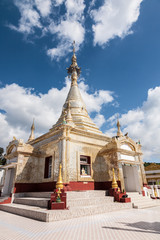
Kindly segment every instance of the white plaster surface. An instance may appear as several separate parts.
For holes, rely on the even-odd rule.
[[[126,144],[123,144],[123,146],[122,144],[120,148],[126,150],[132,151],[132,150],[130,146]]]
[[[121,159],[126,160],[135,161],[135,157],[133,156],[121,154]]]

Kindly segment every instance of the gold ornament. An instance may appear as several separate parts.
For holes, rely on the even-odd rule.
[[[154,190],[155,197],[157,197],[157,192],[155,187]]]
[[[61,191],[59,187],[58,190],[57,195],[56,202],[61,202],[61,196],[60,198]]]
[[[114,167],[112,170],[113,174],[112,187],[114,189],[118,188],[118,186],[115,176]]]
[[[59,166],[59,171],[58,180],[56,184],[56,189],[60,189],[58,188],[63,189],[63,184],[61,171],[62,167],[61,163]]]

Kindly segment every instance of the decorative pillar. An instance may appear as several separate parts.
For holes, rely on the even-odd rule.
[[[144,164],[142,159],[142,155],[143,154],[139,155],[138,156],[140,162],[140,166],[142,179],[142,185],[147,185],[146,174],[145,173]]]
[[[70,167],[69,169],[70,163],[70,128],[68,128],[67,131],[66,146],[66,166],[65,179],[65,183],[69,183],[69,173],[70,175],[69,171]]]
[[[63,166],[62,171],[63,181],[66,182],[66,127],[64,127],[63,130],[61,140],[61,158],[62,168]]]
[[[118,186],[115,176],[114,167],[112,170],[113,174],[112,187],[112,189],[117,189],[118,187]]]
[[[62,169],[62,165],[60,163],[59,168],[59,172],[58,179],[56,185],[56,189],[63,189],[63,183],[61,169]]]

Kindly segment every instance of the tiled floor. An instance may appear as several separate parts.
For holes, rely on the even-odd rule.
[[[124,210],[116,212],[107,213],[98,215],[80,218],[62,221],[47,223],[37,221],[26,218],[1,211],[0,212],[0,240],[65,240],[133,240],[160,240],[160,207],[153,207],[155,208],[141,209],[140,210],[134,209]]]

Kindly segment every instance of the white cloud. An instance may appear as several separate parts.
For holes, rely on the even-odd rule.
[[[55,59],[58,60],[62,57],[66,55],[71,51],[72,42],[75,41],[76,43],[76,50],[78,50],[81,43],[82,44],[83,43],[85,35],[85,29],[83,25],[84,15],[84,9],[85,7],[84,0],[66,0],[65,3],[66,9],[66,13],[61,19],[59,24],[55,24],[55,22],[52,22],[49,27],[49,30],[52,34],[56,34],[59,40],[59,44],[55,47],[47,50],[47,55],[51,57],[51,59]]]
[[[53,4],[56,6],[60,6],[64,1],[65,0],[53,0]]]
[[[105,117],[101,114],[97,114],[93,120],[94,123],[100,128],[105,122]]]
[[[15,4],[18,8],[20,12],[21,16],[20,20],[19,21],[19,26],[17,27],[13,25],[9,25],[11,29],[27,34],[35,33],[34,32],[34,28],[38,28],[41,29],[42,27],[41,23],[40,22],[40,16],[38,12],[34,9],[34,6],[33,1],[27,0],[15,0],[14,2]]]
[[[51,0],[44,0],[46,1],[42,0],[35,0],[35,3],[37,8],[40,12],[42,16],[42,17],[46,17],[50,14],[51,10],[51,3],[52,5]]]
[[[141,142],[144,155],[144,159],[145,161],[152,160],[150,161],[156,160],[160,160],[160,87],[156,87],[156,88],[148,90],[148,95],[147,99],[143,104],[142,106],[135,109],[129,111],[125,114],[122,114],[120,121],[123,131],[124,135],[127,131],[128,132],[130,137],[134,139],[136,141],[140,139]],[[116,126],[116,118],[114,114],[108,121],[108,123],[112,121],[112,125]],[[114,135],[117,130],[113,127],[108,131],[107,130],[107,134],[110,133]]]
[[[80,23],[76,21],[67,20],[63,21],[60,21],[62,22],[58,25],[54,25],[54,24],[50,26],[50,29],[53,34],[56,33],[58,34],[59,39],[65,38],[63,39],[70,40],[72,43],[74,39],[75,40],[77,44],[81,44],[83,42],[84,38],[84,33],[85,33],[84,29]]]
[[[85,12],[86,5],[84,0],[14,0],[14,3],[19,10],[20,14],[21,15],[17,26],[9,23],[9,27],[24,34],[26,38],[31,36],[36,38],[39,37],[43,37],[47,35],[52,35],[53,42],[51,46],[46,46],[46,53],[53,60],[58,60],[70,52],[73,40],[76,40],[76,50],[79,50],[80,45],[85,41],[85,32],[91,33],[90,29],[86,29],[85,24],[85,20],[90,16],[94,22],[92,25],[92,29],[94,34],[94,44],[104,45],[106,43],[111,39],[118,37],[122,38],[131,33],[131,28],[134,22],[136,22],[140,13],[140,5],[143,0],[129,0],[131,1],[123,0],[105,0],[102,6],[97,9],[95,0],[90,1],[87,5],[88,9]]]
[[[88,97],[88,92],[87,94],[88,89],[88,85],[85,85],[84,82],[80,82],[79,85],[83,99],[87,106],[87,109],[89,113],[94,112],[100,112],[103,106],[103,104],[107,104],[113,101],[114,100],[113,96],[113,92],[109,91],[102,90],[96,91]]]
[[[83,15],[83,14],[85,7],[84,0],[66,0],[65,3],[67,11],[67,17],[68,19],[72,19],[73,21],[73,19],[77,21],[78,20],[82,21]]]
[[[58,61],[64,56],[67,55],[68,52],[71,51],[71,46],[70,42],[64,41],[64,43],[61,43],[56,46],[58,47],[52,48],[47,50],[47,55],[51,57],[52,60],[55,59]]]
[[[85,7],[84,0],[65,0],[67,1],[59,0],[52,1],[50,0],[14,0],[14,4],[18,7],[21,16],[17,27],[16,25],[8,24],[11,29],[21,32],[27,36],[33,34],[36,36],[36,29],[41,30],[41,37],[45,36],[46,34],[51,33],[53,37],[53,43],[54,47],[50,48],[49,49],[47,45],[47,52],[46,50],[47,55],[51,57],[52,61],[54,59],[58,60],[62,57],[68,54],[71,50],[72,43],[75,39],[76,43],[76,48],[78,51],[80,44],[83,44],[85,34],[84,21],[84,11]],[[63,5],[64,15],[57,9]],[[59,40],[57,45],[56,40]]]
[[[50,59],[55,59],[59,60],[60,58],[64,56],[69,52],[71,51],[71,44],[75,39],[76,43],[76,47],[77,51],[79,49],[79,45],[84,41],[85,30],[82,26],[78,21],[66,20],[64,21],[60,21],[62,22],[58,25],[56,25],[53,23],[51,24],[49,28],[52,34],[57,34],[57,35],[60,40],[60,42],[57,47],[53,48],[47,50],[47,55],[48,55],[52,58]]]
[[[13,136],[20,138],[28,139],[30,132],[30,128],[34,117],[35,118],[36,136],[38,136],[46,132],[55,124],[59,117],[68,92],[70,87],[70,81],[67,77],[64,87],[62,89],[52,88],[45,94],[40,93],[38,94],[35,93],[34,89],[28,89],[20,86],[16,84],[7,85],[4,87],[0,88],[0,102],[1,110],[5,110],[0,113],[0,119],[1,131],[0,146],[5,146],[12,140]],[[112,93],[106,91],[106,95],[104,98],[105,90],[102,95],[101,90],[99,90],[92,94],[88,92],[90,88],[85,83],[80,81],[79,86],[82,96],[85,102],[89,113],[95,113],[96,117],[93,119],[99,127],[103,124],[105,120],[103,115],[99,112],[103,104],[107,104],[108,102],[113,101]]]
[[[90,15],[92,19],[93,19],[95,23],[92,28],[94,33],[94,44],[97,44],[102,45],[106,43],[117,36],[121,38],[122,38],[131,33],[131,27],[134,22],[136,22],[139,16],[140,12],[140,5],[143,0],[118,0],[120,1],[114,0],[105,0],[103,5],[98,9],[93,9],[95,10],[90,11]]]

